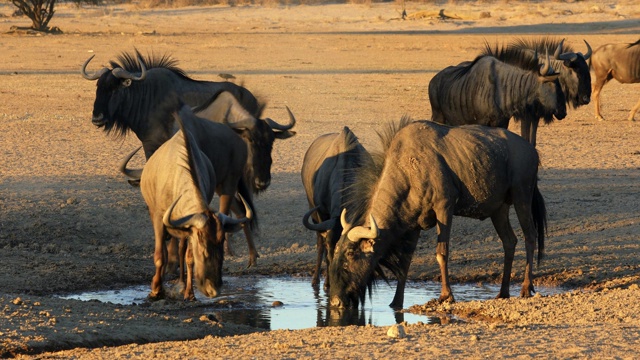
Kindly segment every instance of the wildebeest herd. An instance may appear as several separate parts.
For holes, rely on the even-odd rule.
[[[447,273],[453,215],[492,221],[504,248],[503,278],[498,297],[507,298],[517,239],[508,216],[512,204],[525,239],[526,258],[525,275],[520,295],[527,298],[534,293],[533,280],[534,255],[537,248],[539,262],[543,255],[547,218],[544,199],[538,188],[539,157],[535,148],[538,123],[564,119],[568,106],[576,108],[591,101],[591,69],[596,75],[593,87],[597,119],[603,120],[599,112],[599,92],[612,77],[623,83],[640,82],[640,40],[632,44],[607,44],[593,51],[585,40],[586,53],[576,52],[561,39],[544,38],[531,41],[519,39],[505,46],[486,45],[476,58],[444,69],[435,75],[428,86],[433,119],[413,121],[407,116],[378,130],[382,149],[368,152],[347,125],[339,132],[319,136],[306,151],[300,175],[310,208],[302,217],[303,226],[317,233],[317,261],[311,284],[319,286],[323,260],[326,264],[325,286],[331,307],[356,308],[363,303],[376,278],[386,279],[390,273],[399,281],[391,307],[402,308],[405,282],[421,230],[437,228],[436,258],[441,270],[442,291],[438,301],[454,301]],[[200,81],[189,78],[170,57],[145,57],[137,51],[123,54],[109,66],[90,74],[86,69],[93,56],[82,65],[83,78],[98,81],[92,123],[122,137],[131,131],[140,139],[147,163],[142,170],[127,168],[134,151],[122,161],[121,170],[140,189],[149,211],[155,237],[154,263],[156,268],[149,299],[164,298],[163,279],[167,273],[177,271],[184,299],[195,299],[192,282],[208,297],[218,296],[222,282],[222,270],[227,234],[243,228],[249,249],[249,266],[255,266],[258,257],[252,234],[259,222],[252,196],[270,187],[273,141],[293,137],[296,119],[288,107],[289,123],[285,125],[261,116],[265,106],[245,87],[229,82]],[[510,119],[521,122],[521,137],[507,130]],[[219,211],[210,208],[214,193],[219,195]],[[640,106],[640,101],[630,112],[630,121]]]

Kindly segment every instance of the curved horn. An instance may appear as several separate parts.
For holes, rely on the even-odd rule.
[[[177,220],[171,220],[172,211],[177,203],[180,199],[182,195],[180,195],[165,212],[163,216],[163,223],[166,227],[175,228],[182,228],[195,227],[201,230],[206,224],[207,220],[207,216],[202,213],[198,213],[189,215]]]
[[[136,81],[144,80],[146,78],[146,74],[147,70],[145,66],[143,61],[138,56],[138,62],[141,68],[141,74],[137,77],[129,72],[122,68],[116,68],[112,70],[112,74],[116,77],[120,79],[130,79]]]
[[[303,224],[307,229],[315,231],[323,232],[332,229],[335,223],[336,219],[332,218],[318,224],[310,223],[309,218],[313,212],[317,211],[320,206],[316,206],[305,213],[302,220]]]
[[[353,226],[347,222],[346,217],[346,208],[343,208],[340,218],[342,228],[343,228],[341,235],[346,235],[351,228]]]
[[[577,53],[581,55],[582,55],[585,61],[589,59],[592,53],[592,49],[586,40],[583,40],[585,43],[587,47],[587,53],[583,55],[581,53]]]
[[[98,79],[105,73],[110,70],[108,68],[104,67],[99,71],[95,72],[95,73],[90,75],[86,72],[86,68],[88,64],[95,56],[96,55],[93,55],[87,59],[84,63],[81,68],[81,73],[84,78],[88,80],[96,80]]]
[[[540,74],[543,76],[545,76],[553,74],[553,69],[551,66],[551,62],[550,57],[547,50],[544,64],[541,68],[540,70]]]
[[[363,226],[359,226],[355,227],[348,232],[347,236],[350,241],[355,242],[359,241],[361,239],[374,239],[378,237],[379,233],[377,225],[374,218],[372,214],[369,215],[370,219],[371,227],[369,228]]]
[[[562,49],[563,43],[565,39],[563,38],[560,42],[554,53],[554,59],[559,60],[561,59],[559,57],[562,52]]]
[[[121,173],[122,173],[126,176],[134,180],[140,180],[142,172],[142,169],[127,169],[126,167],[131,158],[143,147],[141,146],[140,146],[133,151],[124,158],[121,162],[119,168]]]
[[[284,131],[290,130],[295,124],[296,120],[293,114],[290,109],[286,106],[285,106],[289,116],[290,121],[288,125],[282,125],[277,123],[273,120],[269,118],[264,119],[270,127],[275,130]]]

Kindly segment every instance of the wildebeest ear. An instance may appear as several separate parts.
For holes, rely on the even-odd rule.
[[[125,87],[129,87],[132,83],[132,79],[124,79],[121,83],[122,86]]]

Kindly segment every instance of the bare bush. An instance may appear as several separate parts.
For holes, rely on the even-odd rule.
[[[12,4],[18,8],[25,16],[32,20],[31,29],[39,31],[49,31],[50,29],[48,25],[55,12],[54,7],[57,0],[11,0]]]

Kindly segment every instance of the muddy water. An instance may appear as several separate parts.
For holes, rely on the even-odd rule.
[[[190,310],[195,315],[205,314],[220,321],[247,325],[267,329],[299,329],[320,326],[353,325],[363,325],[370,324],[378,326],[390,325],[404,321],[411,323],[441,323],[441,318],[395,312],[388,306],[395,293],[396,282],[385,283],[380,282],[362,309],[350,312],[328,308],[326,294],[322,289],[316,291],[311,287],[309,278],[280,277],[226,277],[221,296],[210,299],[196,291],[196,297],[202,305]],[[61,296],[68,299],[91,300],[126,305],[145,303],[149,288],[148,284],[116,290],[91,292]],[[410,282],[406,285],[404,306],[408,307],[414,304],[423,304],[430,300],[439,296],[441,284],[433,282]],[[451,286],[457,301],[484,300],[495,297],[499,289],[497,285],[460,284]],[[558,293],[561,289],[540,287],[536,289],[543,295]],[[515,295],[519,294],[520,285],[515,284],[510,291]],[[274,305],[277,301],[283,305]]]

